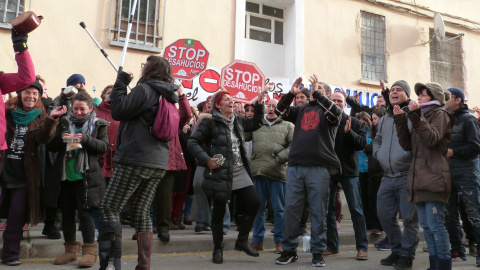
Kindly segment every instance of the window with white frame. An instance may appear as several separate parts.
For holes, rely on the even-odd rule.
[[[267,5],[250,2],[246,2],[246,11],[245,38],[276,44],[283,45],[283,36],[284,14],[284,10],[279,8],[272,7]]]
[[[159,26],[160,10],[161,12],[160,0],[137,0],[137,5],[133,19],[129,43],[130,43],[129,48],[160,52],[159,44],[162,40],[162,36],[160,34],[164,32]],[[134,0],[111,0],[111,17],[109,31],[110,45],[123,46],[126,36],[130,14],[131,14]]]
[[[373,81],[386,80],[386,72],[385,49],[386,39],[385,34],[386,30],[385,23],[385,17],[380,15],[379,15],[363,11],[361,13],[361,33],[362,55],[361,63],[362,67],[362,79]]]
[[[462,89],[464,89],[463,56],[462,43],[462,38],[451,39],[458,35],[448,34],[443,38],[447,41],[440,41],[433,37],[433,29],[430,33],[430,38],[432,41],[430,44],[430,59],[431,81],[441,84],[444,89],[455,87]]]
[[[23,12],[24,10],[24,0],[0,0],[0,27],[4,27],[8,28],[12,27],[10,25],[13,19]]]

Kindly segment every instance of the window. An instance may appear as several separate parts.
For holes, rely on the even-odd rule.
[[[158,34],[164,30],[159,27],[160,0],[137,0],[137,5],[133,19],[129,43],[130,43],[129,48],[145,50],[156,52],[160,52],[159,43],[163,38]],[[123,46],[126,38],[126,34],[128,26],[128,21],[130,16],[133,3],[133,0],[111,0],[111,17],[115,10],[115,16],[111,20],[109,31],[110,45],[119,46]]]
[[[284,14],[284,10],[261,4],[246,2],[246,19],[245,38],[276,44],[283,45],[283,36]]]
[[[24,0],[0,0],[0,27],[4,27],[9,28],[11,27],[10,24],[15,17],[16,17],[24,11]]]
[[[450,39],[455,36],[457,35],[446,34],[443,42],[437,40],[437,38],[433,38],[433,31],[430,31],[430,39],[434,39],[430,44],[430,59],[431,81],[440,83],[444,89],[455,87],[462,89],[464,89],[463,61],[462,42],[461,38]]]
[[[362,54],[362,79],[371,80],[371,81],[386,80],[385,43],[385,17],[371,13],[362,11],[361,14],[361,32]]]

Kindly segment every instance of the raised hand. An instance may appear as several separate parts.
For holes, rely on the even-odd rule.
[[[67,112],[67,109],[65,105],[61,106],[60,106],[50,112],[50,116],[53,118],[56,118],[61,116]]]
[[[393,109],[393,111],[394,115],[396,115],[406,113],[397,105],[395,105]]]
[[[382,91],[385,91],[386,90],[385,86],[385,82],[383,80],[379,80],[381,88],[382,88]]]
[[[360,101],[360,96],[359,92],[357,92],[354,97],[354,98],[356,101]]]
[[[350,132],[351,128],[351,118],[348,118],[346,122],[344,130],[346,135],[347,134]]]
[[[183,94],[184,89],[182,85],[181,84],[177,85],[179,86],[179,90],[178,88],[177,93],[178,96],[182,96]]]
[[[302,79],[303,81],[302,77],[298,77],[300,78],[297,78],[291,88],[290,92],[294,95],[296,96],[297,94],[302,92],[301,88],[300,90],[300,86],[302,83]]]
[[[318,88],[317,87],[319,84],[318,76],[315,74],[311,75],[309,81],[312,86],[311,94],[312,96],[314,92],[318,91]],[[323,85],[321,85],[321,86],[323,90],[323,94],[324,92]]]
[[[410,112],[411,111],[418,109],[419,107],[418,103],[413,100],[410,100],[410,102],[408,106]]]
[[[344,88],[342,88],[344,87],[340,88],[339,92],[338,90],[337,92],[343,95],[345,99],[348,97],[348,96]]]

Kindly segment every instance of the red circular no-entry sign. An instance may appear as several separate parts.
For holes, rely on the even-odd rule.
[[[230,92],[234,101],[251,104],[258,98],[258,91],[262,91],[265,84],[265,77],[261,70],[257,67],[255,63],[238,60],[235,60],[223,68],[221,69],[221,88]]]
[[[165,48],[163,57],[167,59],[171,65],[173,77],[184,80],[191,80],[206,70],[209,58],[209,53],[200,41],[192,39],[179,39]]]

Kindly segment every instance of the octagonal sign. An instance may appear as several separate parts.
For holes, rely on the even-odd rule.
[[[258,91],[262,91],[265,84],[265,77],[264,75],[255,63],[238,60],[233,61],[221,70],[221,88],[230,92],[234,101],[251,104],[258,98]]]
[[[191,80],[206,70],[209,58],[209,53],[200,41],[192,39],[179,39],[165,48],[163,57],[167,59],[171,65],[173,77],[182,80]]]

